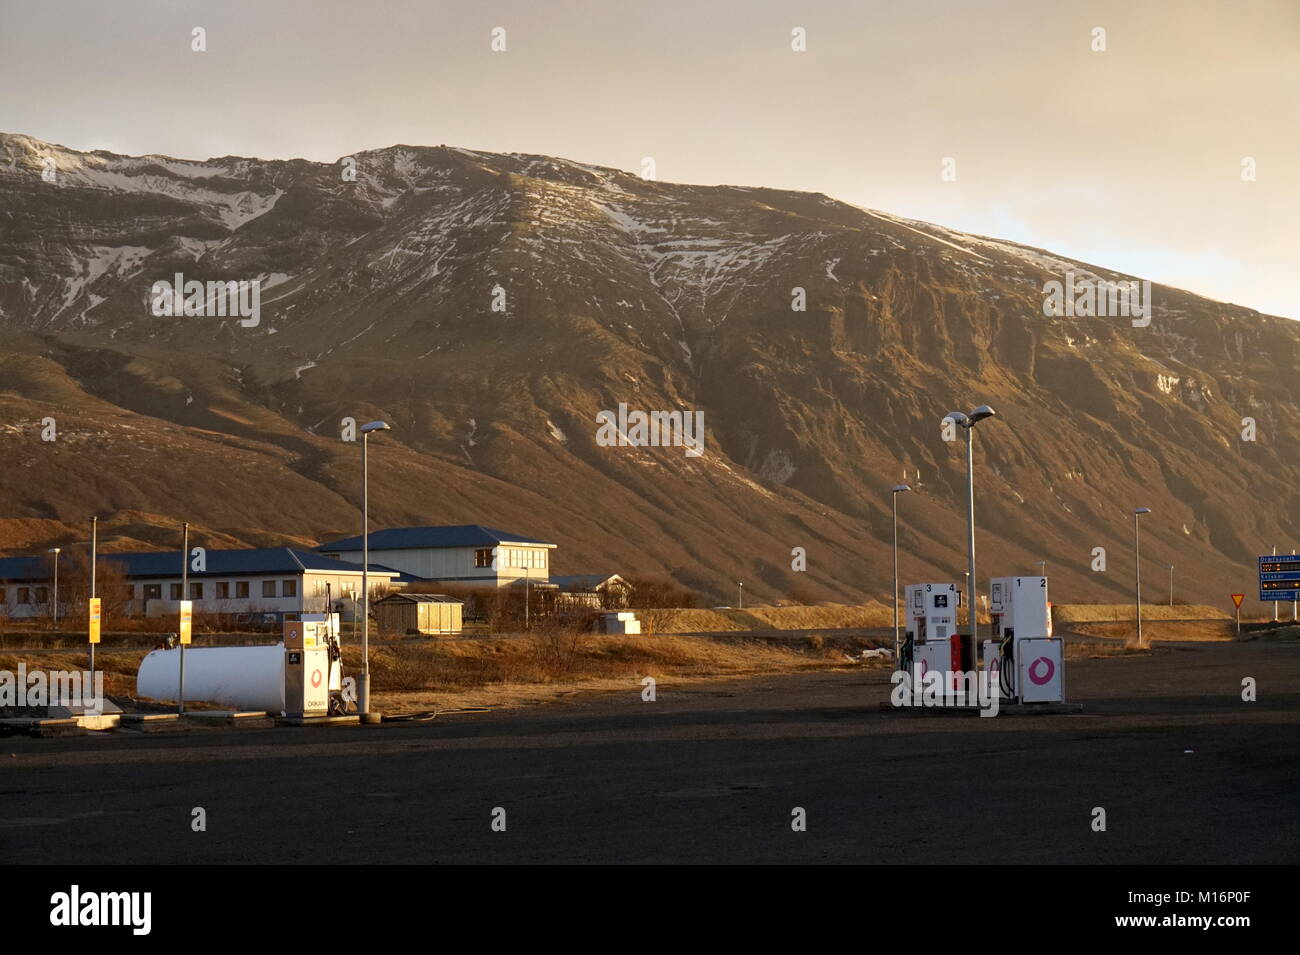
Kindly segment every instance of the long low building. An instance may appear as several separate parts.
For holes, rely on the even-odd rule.
[[[205,551],[202,570],[189,569],[187,594],[182,593],[183,558],[180,551],[100,554],[99,567],[112,563],[121,569],[115,585],[126,589],[117,596],[128,615],[153,615],[176,612],[181,598],[192,600],[194,613],[244,615],[339,610],[350,617],[352,594],[361,594],[362,576],[360,564],[331,558],[317,552],[286,547]],[[53,607],[53,562],[47,557],[0,557],[0,612],[11,618],[50,617]],[[400,585],[409,579],[398,571],[372,563],[369,572],[370,593]],[[59,618],[65,618],[84,609],[67,606],[67,577],[60,599]]]

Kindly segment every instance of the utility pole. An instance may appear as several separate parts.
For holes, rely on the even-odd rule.
[[[91,520],[91,543],[89,572],[90,576],[90,597],[92,602],[96,596],[97,533],[97,516],[93,516]],[[91,642],[89,646],[89,670],[93,678],[95,670],[95,643]]]
[[[1141,515],[1150,513],[1150,508],[1141,507],[1134,510],[1135,550],[1135,594],[1137,641],[1138,648],[1143,648],[1141,608],[1140,572],[1140,553],[1139,520]]]
[[[898,494],[911,491],[910,486],[904,483],[894,486],[891,492],[893,519],[893,588],[891,597],[893,608],[894,651],[894,670],[899,669],[900,640],[898,594],[899,583],[898,564],[898,536],[897,532]]]
[[[183,627],[183,623],[179,618],[182,613],[187,592],[188,578],[189,552],[188,543],[188,522],[183,522],[183,555],[182,568],[181,599],[178,605],[178,637],[180,641],[178,714],[184,714],[185,658],[185,647]]]
[[[54,555],[53,566],[53,593],[52,618],[54,629],[57,629],[59,604],[58,595],[58,584],[59,562],[61,551],[60,547],[53,547],[48,552]]]

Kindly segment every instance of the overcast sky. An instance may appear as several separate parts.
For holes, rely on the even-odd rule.
[[[1078,2],[1055,0],[858,2],[823,0],[569,0],[384,2],[380,0],[85,0],[0,0],[0,128],[77,148],[201,158],[228,154],[327,161],[400,142],[548,154],[640,172],[642,156],[654,156],[659,180],[772,186],[819,191],[855,204],[1021,242],[1275,314],[1300,318],[1300,185],[1300,2],[1293,0]],[[191,51],[192,28],[206,29],[207,52]],[[940,181],[943,157],[956,159],[956,182]],[[507,51],[491,51],[491,30],[505,27]],[[1242,182],[1242,158],[1255,159],[1258,181]],[[806,30],[807,52],[790,49],[795,27]],[[1096,26],[1106,29],[1104,53],[1091,50]]]

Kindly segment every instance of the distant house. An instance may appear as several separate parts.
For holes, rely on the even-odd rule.
[[[552,583],[558,585],[560,592],[559,600],[563,603],[582,604],[598,609],[626,608],[633,586],[618,574],[580,574],[578,575],[555,575],[550,578]]]
[[[180,599],[191,599],[195,614],[282,614],[288,612],[322,612],[333,609],[351,610],[344,596],[362,589],[362,576],[359,564],[329,558],[312,551],[283,547],[205,551],[203,570],[188,570],[188,594],[182,594],[182,555],[179,551],[100,554],[100,564],[112,562],[122,569],[127,579],[121,597],[126,614],[150,616],[177,612]],[[49,594],[52,589],[52,562],[44,557],[0,558],[0,611],[12,618],[44,617],[50,614]],[[371,592],[403,583],[403,574],[372,564],[368,575]],[[70,608],[61,594],[60,617],[85,608]]]
[[[550,553],[557,545],[522,535],[476,525],[395,528],[375,531],[369,534],[369,558],[371,562],[425,581],[469,586],[502,587],[528,582],[545,585],[549,582]],[[358,564],[362,561],[362,537],[356,536],[321,544],[316,550],[325,557]]]
[[[463,601],[444,595],[417,593],[395,593],[376,601],[372,606],[375,614],[378,632],[382,634],[409,634],[414,633],[427,635],[458,634],[462,632]]]

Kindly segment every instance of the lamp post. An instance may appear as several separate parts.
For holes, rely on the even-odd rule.
[[[744,582],[738,582],[738,591],[739,595],[738,602],[738,609],[743,610],[743,592]]]
[[[91,537],[89,573],[90,581],[90,597],[92,602],[96,596],[97,535],[97,516],[91,516]],[[95,645],[92,641],[89,645],[89,670],[93,679],[95,671]]]
[[[1136,610],[1137,644],[1140,649],[1143,645],[1142,634],[1140,575],[1140,550],[1139,519],[1141,515],[1151,513],[1150,509],[1146,507],[1141,507],[1134,510],[1135,552],[1135,600]]]
[[[975,593],[977,586],[975,555],[974,493],[973,472],[973,429],[978,422],[997,414],[988,404],[977,407],[968,415],[961,412],[950,412],[946,417],[965,430],[967,438],[968,515],[968,561],[967,602],[970,627],[971,657],[974,668],[978,669],[978,607]]]
[[[1040,560],[1036,562],[1039,567],[1039,576],[1044,577],[1046,576],[1045,572],[1046,560]]]
[[[898,598],[899,579],[898,566],[897,502],[899,493],[910,492],[912,488],[906,484],[900,484],[893,487],[891,491],[891,498],[893,517],[893,588],[891,594],[893,609],[894,655],[894,664],[896,671],[899,665],[900,641]]]
[[[58,582],[59,560],[61,552],[61,548],[55,547],[49,549],[48,553],[54,555],[53,566],[53,599],[52,612],[53,624],[57,629],[59,604],[58,595]]]
[[[368,665],[368,626],[369,604],[368,569],[368,436],[371,432],[392,430],[389,425],[382,421],[374,421],[362,426],[363,529],[362,600],[362,632],[363,656],[362,669],[358,689],[358,710],[362,723],[376,723],[380,721],[380,715],[370,711],[370,677]]]
[[[1174,588],[1174,573],[1175,565],[1168,565],[1169,575],[1169,606],[1172,607],[1174,602],[1173,596]]]

